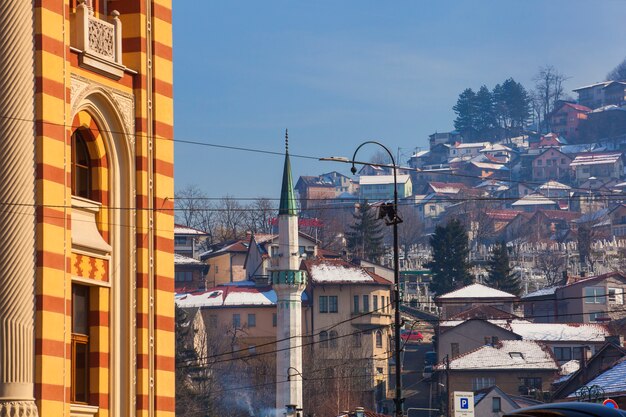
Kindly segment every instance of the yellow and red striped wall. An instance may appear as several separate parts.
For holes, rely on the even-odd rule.
[[[174,363],[173,178],[173,100],[171,0],[108,0],[107,11],[118,10],[123,24],[123,63],[129,70],[117,81],[81,67],[78,53],[70,48],[73,28],[71,16],[76,5],[71,0],[35,0],[35,44],[36,110],[35,119],[36,141],[37,233],[35,395],[40,416],[70,416],[71,331],[71,279],[108,281],[114,261],[73,251],[71,241],[72,202],[71,189],[71,134],[77,128],[85,128],[92,134],[88,145],[97,174],[94,199],[102,204],[97,219],[98,228],[105,241],[110,242],[113,223],[112,210],[130,209],[110,206],[112,191],[121,184],[111,183],[109,151],[101,135],[106,126],[99,126],[95,115],[84,109],[73,114],[71,102],[71,76],[75,75],[134,96],[135,111],[134,159],[135,208],[134,213],[135,277],[123,277],[134,283],[135,297],[136,382],[134,386],[135,398],[129,399],[136,416],[174,416]],[[109,395],[111,368],[110,352],[112,292],[108,285],[91,286],[90,295],[91,352],[90,357],[90,404],[98,405],[98,417],[113,415]],[[101,1],[96,3],[96,17],[105,18]]]

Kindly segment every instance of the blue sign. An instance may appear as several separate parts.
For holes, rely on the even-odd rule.
[[[461,397],[460,400],[460,409],[464,410],[468,410],[469,408],[469,399],[466,397]]]

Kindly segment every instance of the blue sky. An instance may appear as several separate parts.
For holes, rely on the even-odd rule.
[[[350,155],[361,142],[374,138],[406,156],[417,147],[426,148],[429,133],[451,130],[454,115],[451,109],[463,88],[491,87],[511,76],[531,89],[533,76],[540,66],[549,64],[571,77],[566,84],[567,90],[604,79],[607,73],[626,56],[626,0],[540,0],[408,1],[328,0],[305,1],[270,0],[266,1],[173,1],[175,125],[175,139],[282,152],[285,127],[290,131],[290,153],[314,156]],[[195,183],[213,198],[228,194],[239,198],[279,195],[282,157],[271,155],[175,143],[175,173],[176,189]],[[336,170],[349,174],[347,165],[296,158],[292,160],[294,178]],[[377,149],[364,149],[363,160]]]

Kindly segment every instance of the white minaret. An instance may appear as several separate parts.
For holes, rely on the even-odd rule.
[[[295,416],[295,408],[303,408],[302,377],[303,368],[302,355],[302,340],[301,297],[306,285],[306,279],[305,272],[299,270],[300,263],[298,233],[298,218],[288,151],[288,136],[286,130],[285,141],[286,150],[278,217],[279,233],[279,267],[275,270],[271,271],[272,283],[277,296],[277,312],[276,401],[277,417],[282,417],[286,414]]]

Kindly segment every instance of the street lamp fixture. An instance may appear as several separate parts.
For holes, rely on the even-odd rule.
[[[394,183],[393,204],[387,203],[383,204],[379,212],[379,218],[385,219],[386,225],[393,225],[393,246],[394,268],[394,288],[393,286],[395,311],[394,322],[394,341],[395,347],[394,351],[395,371],[395,396],[394,400],[396,417],[403,417],[403,411],[402,385],[400,351],[401,353],[401,339],[400,335],[401,319],[400,313],[399,266],[398,224],[402,222],[398,215],[397,167],[396,162],[391,151],[384,145],[377,141],[366,141],[359,145],[354,152],[352,159],[348,159],[344,157],[339,157],[319,158],[323,161],[330,161],[348,163],[352,164],[351,171],[354,175],[357,172],[356,165],[367,165],[391,168],[393,169],[393,181]],[[357,161],[356,158],[358,152],[363,146],[369,144],[376,145],[383,148],[389,156],[391,161],[391,165],[385,164],[379,164]]]

